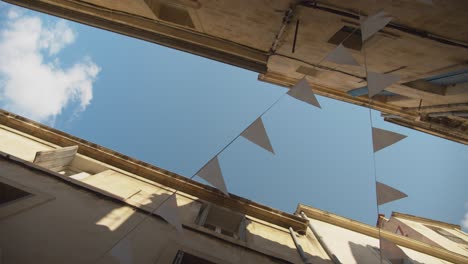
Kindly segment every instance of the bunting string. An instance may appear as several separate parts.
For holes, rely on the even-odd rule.
[[[366,40],[376,33],[391,21],[392,18],[387,16],[383,11],[365,18],[360,17],[362,37],[362,51],[364,58],[364,64],[366,76],[369,102],[369,121],[371,130],[373,149],[372,155],[376,198],[376,205],[379,241],[380,255],[380,263],[383,263],[384,253],[384,245],[381,236],[381,230],[380,205],[396,200],[407,197],[407,195],[385,184],[378,182],[377,177],[376,152],[384,148],[393,144],[406,137],[397,133],[381,129],[375,128],[374,129],[372,115],[373,96],[384,90],[388,86],[398,81],[398,77],[394,75],[369,72],[368,68],[367,55],[365,47]]]
[[[138,227],[146,220],[151,216],[162,206],[170,199],[177,194],[178,190],[175,190],[155,208],[150,212],[143,218],[133,227],[128,231],[119,239],[107,250],[97,259],[96,264],[104,257],[116,246]],[[243,132],[249,128],[257,119],[262,117],[280,101],[288,93],[284,93],[275,101],[256,119],[245,129],[241,133],[236,136],[226,145],[222,149],[217,152],[215,156],[199,169],[196,173],[192,175],[189,179],[192,179],[200,173],[203,169],[208,164],[215,159],[234,142],[241,136]],[[183,230],[178,227],[175,228],[179,231]],[[226,190],[225,194],[228,195],[227,190]]]
[[[315,96],[306,78],[306,73],[303,78],[287,92],[283,94],[265,110],[246,128],[232,139],[222,148],[206,163],[192,175],[189,179],[193,179],[197,175],[207,181],[227,196],[229,196],[224,180],[218,158],[225,150],[241,136],[267,150],[274,153],[273,148],[270,142],[261,118],[287,95],[320,108],[320,105]],[[387,16],[383,11],[365,18],[360,17],[362,38],[362,52],[364,59],[365,76],[369,92],[369,116],[374,148],[373,157],[374,178],[376,189],[377,213],[380,215],[379,205],[388,202],[405,197],[406,195],[391,187],[377,181],[377,173],[375,152],[402,139],[394,140],[394,142],[386,145],[381,143],[376,151],[374,135],[376,133],[373,126],[372,113],[373,96],[377,94],[388,86],[397,81],[396,77],[383,74],[371,73],[368,70],[367,54],[365,48],[365,41],[391,21],[391,17]],[[171,194],[160,203],[119,239],[101,256],[97,260],[97,262],[106,255],[123,240],[153,214],[157,213],[170,224],[174,226],[178,231],[182,231],[182,225],[178,213],[178,208],[176,196],[178,190],[174,190]],[[343,43],[356,32],[357,27],[338,44],[336,48],[324,56],[313,68],[317,69],[325,59],[340,64],[347,64],[360,66],[354,59],[344,46]],[[377,189],[392,193],[392,195],[382,198]],[[378,84],[378,89],[374,89],[376,84]],[[381,229],[379,224],[379,237]],[[380,254],[381,262],[382,264],[382,254]],[[379,238],[380,248],[382,246]],[[400,135],[389,131],[386,131],[398,135]]]

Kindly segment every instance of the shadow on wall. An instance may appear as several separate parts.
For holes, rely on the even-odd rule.
[[[203,232],[189,226],[183,226],[185,227],[182,233],[177,232],[175,228],[157,216],[149,217],[147,213],[143,222],[128,235],[125,239],[121,239],[109,252],[109,253],[97,263],[172,263],[179,249],[206,259],[214,263],[280,263],[284,264],[289,263],[302,263],[296,248],[292,248],[286,245],[247,231],[245,244],[248,248],[222,240],[222,235],[218,234],[210,236],[214,231],[207,229]],[[178,208],[181,213],[181,218],[194,224],[198,212],[195,212],[195,217],[188,217],[192,220],[187,220],[187,213],[194,208],[189,206],[191,204],[181,205]],[[333,262],[307,253],[308,263],[321,264],[333,264]],[[151,195],[151,203],[158,204],[167,199],[170,194],[163,194],[159,195]],[[276,256],[280,255],[285,257],[274,257],[264,254],[259,253],[249,248],[256,249],[263,252],[273,251]],[[118,229],[114,230],[125,229],[124,223],[132,220],[129,217]],[[286,239],[292,240],[288,233]],[[199,200],[194,200],[194,202],[202,202]],[[229,240],[234,238],[228,236]]]
[[[381,248],[374,247],[370,245],[364,246],[353,242],[349,242],[349,244],[351,251],[356,263],[363,264],[385,263],[398,264],[404,264],[408,263],[415,264],[425,264],[414,260],[410,258],[397,246],[393,243],[386,240],[382,239],[380,244]],[[382,263],[381,260],[381,252],[382,254]]]
[[[380,261],[379,252],[377,248],[373,248],[373,247],[369,245],[367,246],[360,245],[350,241],[349,243],[350,249],[354,258],[356,263],[363,264],[371,264],[380,263]]]
[[[256,245],[261,245],[263,249],[274,252],[279,253],[283,256],[289,256],[288,260],[289,259],[295,259],[294,263],[303,263],[299,254],[296,248],[289,247],[289,246],[272,240],[267,237],[264,237],[259,234],[255,234],[247,231],[247,244],[252,243],[254,240]],[[333,261],[316,256],[314,256],[309,253],[305,252],[307,259],[307,263],[322,264],[333,264]],[[290,234],[286,234],[288,235],[284,237],[293,243]],[[304,245],[301,247],[306,251]],[[287,261],[282,263],[288,263]]]
[[[0,245],[3,263],[151,263],[171,263],[179,249],[199,252],[210,261],[224,263],[236,263],[240,262],[251,263],[302,263],[296,248],[269,239],[267,234],[263,237],[262,232],[248,233],[249,239],[241,243],[267,253],[263,254],[230,242],[220,244],[223,235],[218,234],[211,236],[208,229],[201,231],[196,227],[187,226],[181,234],[158,216],[147,217],[148,213],[126,205],[116,200],[60,179],[53,175],[31,169],[25,165],[0,159],[0,177],[13,181],[22,186],[35,189],[54,198],[44,203],[25,209],[18,213],[0,219]],[[198,213],[198,207],[192,206],[196,201],[179,204],[182,222],[194,224]],[[153,194],[147,196],[148,201],[143,204],[151,211],[151,204],[158,204],[167,198],[168,194]],[[307,254],[309,263],[332,264],[331,261]],[[282,253],[274,255],[285,256],[276,258],[268,255],[268,250]],[[287,232],[284,238],[292,243],[292,239]]]
[[[0,243],[1,257],[0,261],[4,264],[19,263],[95,263],[105,255],[109,255],[119,263],[126,257],[115,253],[115,247],[122,238],[123,247],[132,243],[127,243],[124,238],[126,234],[134,229],[148,214],[117,201],[102,194],[88,190],[63,180],[54,175],[35,170],[23,164],[0,158],[0,178],[5,179],[18,185],[20,189],[34,190],[34,194],[12,203],[7,206],[22,206],[21,210],[15,213],[0,217]],[[140,248],[148,252],[148,261],[135,263],[154,263],[155,256],[164,249],[165,244],[171,240],[171,233],[176,233],[169,230],[168,226],[162,219],[153,217],[147,219],[153,219],[152,224],[153,233],[145,238],[147,243]],[[39,204],[26,205],[41,195],[53,198]],[[6,212],[7,207],[1,206],[0,211]],[[144,222],[150,222],[145,220],[141,226],[147,226]]]

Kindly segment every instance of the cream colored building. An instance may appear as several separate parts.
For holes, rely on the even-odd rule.
[[[381,111],[387,121],[468,145],[468,9],[468,1],[463,0],[293,0],[89,0],[4,0],[11,3],[104,29],[202,56],[257,72],[259,80],[290,88],[305,76],[317,94]],[[399,76],[400,80],[369,101],[367,94],[365,60],[369,71],[380,73],[389,73]],[[365,43],[361,42],[360,16],[368,16],[382,10],[394,19]],[[361,66],[342,65],[323,60],[341,41]]]
[[[299,205],[294,215],[286,213],[231,194],[228,198],[218,190],[108,149],[5,111],[0,110],[0,263],[5,264],[36,263],[218,263],[380,263],[380,250],[384,254],[382,263],[468,263],[467,235],[457,226],[407,215],[395,213],[390,219],[381,218],[383,230],[304,205]],[[178,209],[184,231],[180,232],[153,211],[156,207],[177,189]],[[379,250],[379,234],[389,245]],[[403,236],[394,230],[396,225],[401,226]]]

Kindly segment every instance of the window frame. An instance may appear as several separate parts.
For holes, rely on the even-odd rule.
[[[221,259],[209,253],[205,253],[195,249],[195,248],[187,246],[175,241],[170,241],[159,256],[155,263],[158,264],[165,264],[169,263],[173,264],[178,262],[174,262],[178,256],[179,252],[183,252],[198,257],[216,264],[225,264],[229,263],[225,259]]]
[[[18,188],[10,184],[5,183],[1,181],[0,182],[0,186],[3,185],[18,191],[17,195],[14,195],[13,199],[9,198],[6,195],[7,200],[3,202],[4,201],[0,201],[0,207],[7,206],[8,206],[8,204],[14,203],[26,198],[27,198],[34,194],[32,194],[26,191],[21,188]],[[6,188],[5,190],[7,194],[9,192]],[[1,197],[1,193],[0,195]]]
[[[56,198],[48,194],[42,192],[34,188],[29,187],[4,177],[0,176],[0,182],[21,190],[30,194],[26,196],[6,203],[0,206],[0,220],[4,219],[32,208],[36,206],[47,202]]]
[[[200,209],[199,215],[197,216],[196,220],[196,224],[203,228],[224,236],[225,236],[238,240],[245,241],[246,239],[246,219],[245,215],[230,211],[230,210],[222,208],[221,210],[225,210],[230,212],[234,214],[237,214],[242,215],[242,219],[239,225],[237,232],[233,232],[233,236],[223,233],[223,231],[227,232],[231,232],[229,230],[221,229],[223,228],[218,226],[212,225],[214,229],[210,228],[206,226],[206,220],[210,211],[214,206],[215,205],[207,204],[203,204]]]
[[[207,264],[218,264],[216,263],[211,261],[197,255],[193,254],[190,253],[182,250],[178,250],[173,260],[172,264],[183,264],[182,261],[185,254],[190,255],[203,260],[207,262]]]

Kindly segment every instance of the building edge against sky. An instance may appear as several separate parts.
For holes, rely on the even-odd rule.
[[[89,263],[190,263],[197,261],[208,263],[377,263],[382,252],[385,263],[464,263],[468,262],[468,237],[459,226],[396,212],[388,219],[379,217],[381,229],[305,205],[298,205],[295,214],[289,214],[231,194],[228,198],[216,189],[164,170],[9,112],[0,110],[0,185],[3,190],[0,203],[0,250],[2,263]],[[154,213],[154,209],[174,191],[178,190],[177,201],[184,232],[179,232]],[[40,161],[38,153],[48,153]]]
[[[397,5],[390,1],[371,1],[308,0],[298,1],[285,0],[273,1],[207,1],[199,0],[187,1],[143,0],[119,1],[97,0],[36,0],[5,0],[14,4],[60,17],[148,41],[233,65],[259,73],[259,80],[287,87],[291,87],[306,75],[316,94],[381,111],[385,120],[390,122],[468,145],[468,67],[468,34],[466,30],[468,3],[463,0],[423,1],[399,1]],[[390,23],[365,42],[361,41],[360,16],[369,16],[382,10],[393,18]],[[400,79],[369,101],[367,83],[367,68],[373,72],[397,75]],[[343,44],[360,66],[341,65],[323,59],[339,44]]]

